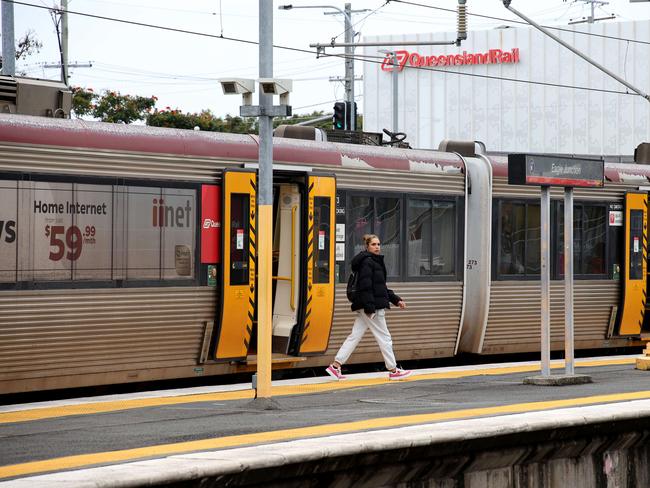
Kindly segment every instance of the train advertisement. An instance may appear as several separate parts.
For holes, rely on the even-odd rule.
[[[75,183],[77,182],[2,180],[0,184],[0,218],[2,233],[0,239],[0,281],[5,283],[39,281],[169,280],[194,278],[196,247],[196,189]]]

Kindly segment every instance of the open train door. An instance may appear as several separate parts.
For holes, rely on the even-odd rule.
[[[255,315],[256,299],[256,248],[257,244],[256,221],[256,170],[225,169],[223,173],[222,187],[223,203],[222,236],[223,264],[221,295],[220,320],[215,335],[216,341],[214,357],[217,360],[236,360],[246,358],[251,340]]]
[[[640,335],[643,323],[647,297],[647,284],[646,280],[647,266],[647,213],[648,197],[647,193],[627,193],[625,199],[625,239],[623,307],[619,324],[618,335]]]
[[[305,257],[306,274],[301,289],[301,310],[299,324],[292,338],[293,347],[290,352],[295,355],[306,355],[321,354],[327,350],[332,323],[334,307],[335,223],[336,182],[334,176],[309,174],[306,178],[307,186],[305,211],[306,215]]]

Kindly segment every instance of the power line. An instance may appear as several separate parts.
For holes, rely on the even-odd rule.
[[[639,96],[635,93],[606,89],[585,87],[579,86],[519,79],[438,69],[430,67],[410,67],[407,69],[415,69],[447,74],[513,82],[559,88],[565,88],[605,93]],[[253,45],[258,45],[257,41],[229,37],[170,27],[103,16],[68,10],[69,14],[77,15],[109,21],[168,31],[236,42]],[[351,58],[366,63],[382,64],[384,58],[356,55]],[[297,52],[317,54],[315,51],[278,45],[273,45],[274,48]],[[51,8],[14,0],[3,0],[12,3],[42,9],[51,10]],[[399,0],[391,0],[396,2],[445,10],[450,10]],[[320,53],[320,57],[346,57],[342,54],[328,54]],[[382,59],[382,61],[376,61],[369,58]],[[642,41],[637,41],[646,44],[650,44]],[[514,22],[506,19],[498,19]]]
[[[566,32],[615,40],[626,42],[632,42],[642,44],[650,45],[650,42],[618,37],[586,32],[564,28],[551,26],[541,26],[545,28]],[[433,6],[404,0],[390,0],[388,1],[409,5],[456,13],[455,10],[446,8]],[[505,22],[529,26],[527,22],[510,19],[491,16],[480,14],[474,14],[468,11],[467,15]]]

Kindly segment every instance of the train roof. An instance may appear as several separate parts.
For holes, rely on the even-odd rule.
[[[258,161],[258,136],[252,135],[211,132],[98,122],[79,119],[57,119],[7,114],[0,114],[0,142],[111,151],[177,155],[183,157],[212,157],[231,160]],[[423,172],[459,173],[463,171],[463,160],[456,154],[437,151],[418,150],[277,138],[274,141],[274,162],[305,165],[315,164],[336,167],[345,167]]]

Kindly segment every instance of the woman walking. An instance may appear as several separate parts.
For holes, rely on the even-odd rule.
[[[375,235],[364,235],[363,239],[366,249],[355,256],[351,262],[351,270],[357,273],[357,291],[351,307],[357,314],[351,333],[346,339],[336,355],[333,363],[329,365],[326,371],[329,375],[339,380],[346,379],[341,372],[341,365],[346,362],[368,329],[373,333],[382,354],[388,373],[389,380],[399,380],[410,376],[412,372],[397,367],[392,345],[392,339],[385,320],[385,310],[389,308],[391,303],[402,309],[406,308],[405,302],[391,290],[387,288],[386,281],[387,274],[383,255],[380,254],[380,239]]]

